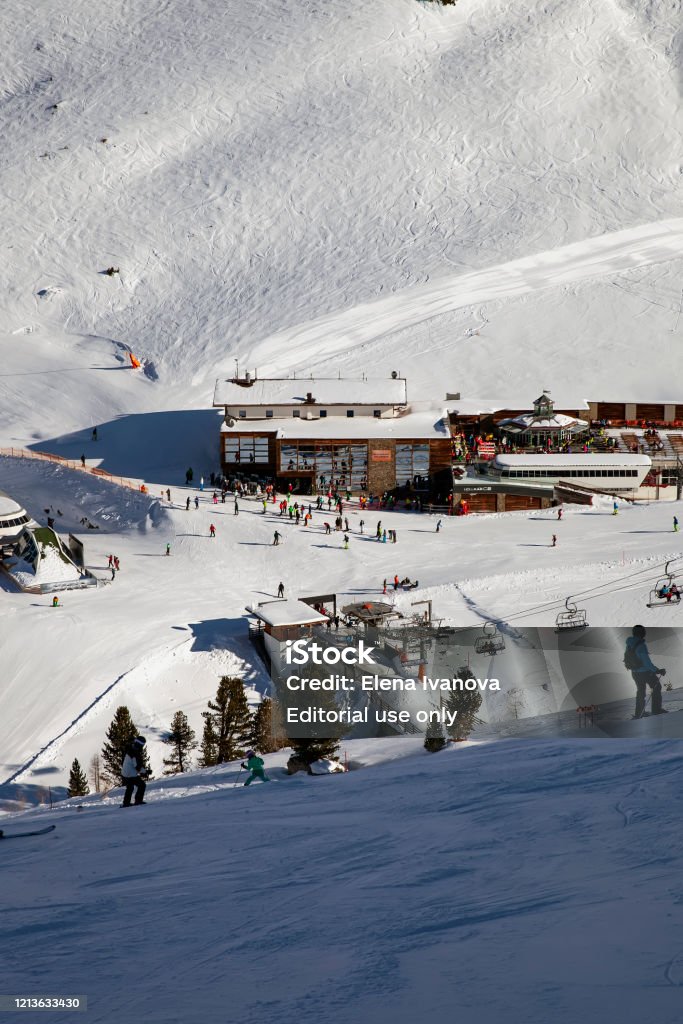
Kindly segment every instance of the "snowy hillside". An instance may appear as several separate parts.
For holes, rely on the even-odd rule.
[[[53,835],[0,844],[4,874],[14,879],[3,903],[4,987],[15,992],[54,991],[88,996],[87,1020],[97,1024],[131,1017],[149,1024],[184,1024],[206,1020],[238,1020],[244,1023],[335,1020],[410,1024],[418,1018],[456,1016],[468,1024],[538,1024],[675,1023],[680,1020],[683,955],[681,951],[680,750],[666,745],[505,742],[492,747],[464,745],[434,756],[412,752],[408,740],[401,759],[324,780],[284,776],[269,767],[275,781],[265,786],[234,789],[234,766],[153,786],[148,807],[122,812],[111,799],[24,817],[2,826],[57,824]],[[366,765],[396,752],[397,740],[349,752]],[[36,1021],[80,1020],[80,1016],[44,1013]],[[133,935],[138,954],[126,954]]]

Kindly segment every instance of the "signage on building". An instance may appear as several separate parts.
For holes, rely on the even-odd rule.
[[[371,460],[375,462],[391,462],[392,457],[392,453],[390,449],[373,449],[371,452]]]

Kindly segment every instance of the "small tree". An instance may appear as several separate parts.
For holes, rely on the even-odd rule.
[[[251,715],[242,680],[237,677],[224,676],[220,681],[215,700],[207,702],[209,711],[202,713],[206,723],[211,722],[212,731],[206,734],[206,738],[213,737],[215,744],[215,765],[231,761],[243,755],[249,744],[253,728]]]
[[[98,793],[102,791],[101,766],[101,760],[100,755],[96,753],[92,757],[89,763],[89,778],[95,792]]]
[[[434,720],[430,711],[430,718],[427,725],[426,733],[424,743],[424,748],[430,752],[437,752],[446,746],[447,741],[444,735],[444,730],[441,721]]]
[[[187,771],[191,762],[190,755],[192,750],[196,748],[195,733],[190,726],[186,716],[182,711],[177,711],[172,719],[170,731],[163,741],[171,748],[171,755],[162,761],[165,767],[164,775],[171,775]]]
[[[199,766],[203,767],[210,767],[218,764],[218,743],[212,717],[208,712],[203,712],[204,726],[200,748]]]
[[[280,718],[279,707],[271,698],[265,697],[256,709],[253,719],[252,743],[255,749],[261,753],[270,753],[280,749],[288,744],[287,738],[283,734],[279,722]]]
[[[71,768],[67,793],[68,797],[77,797],[84,796],[89,794],[89,788],[87,779],[82,769],[78,760],[74,759]]]
[[[120,706],[117,710],[114,718],[106,734],[107,738],[102,750],[102,759],[103,765],[102,774],[104,778],[114,785],[119,786],[123,784],[121,769],[126,750],[138,733],[137,727],[132,720],[129,710],[126,706]],[[143,758],[144,767],[149,769],[148,752],[144,749]]]
[[[476,723],[476,716],[482,704],[482,696],[478,689],[476,691],[466,690],[450,690],[443,703],[443,708],[452,714],[457,713],[452,723],[446,725],[447,732],[452,740],[465,740],[471,733]],[[457,670],[456,678],[463,680],[470,678],[470,670],[468,666],[463,666]]]

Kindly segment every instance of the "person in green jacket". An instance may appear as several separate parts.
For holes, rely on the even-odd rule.
[[[249,750],[246,755],[247,759],[246,763],[242,763],[242,768],[252,772],[243,785],[247,786],[256,779],[258,779],[263,782],[270,781],[264,771],[264,763],[263,759],[256,755],[255,751]]]

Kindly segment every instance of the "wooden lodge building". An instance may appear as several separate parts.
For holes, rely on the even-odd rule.
[[[335,486],[356,493],[380,494],[385,492],[406,491],[445,497],[451,490],[451,435],[447,412],[437,407],[415,410],[408,405],[406,380],[395,373],[388,379],[280,378],[258,378],[248,374],[216,382],[213,406],[225,410],[220,438],[222,471],[228,476],[241,475],[274,480],[279,490],[287,490],[290,484],[300,494]]]

